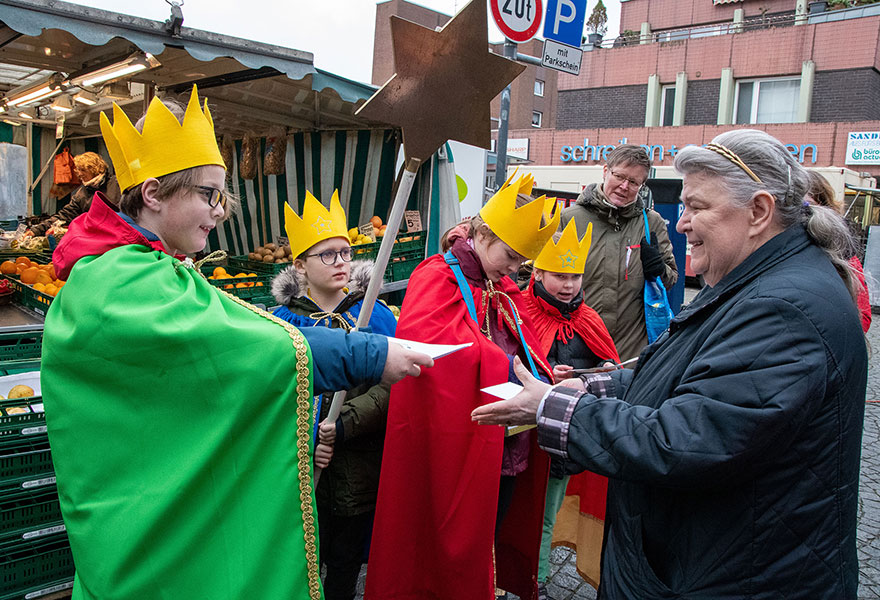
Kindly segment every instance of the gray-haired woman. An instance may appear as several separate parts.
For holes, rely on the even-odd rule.
[[[610,478],[600,598],[855,598],[857,589],[856,522],[860,448],[868,358],[854,298],[855,282],[847,264],[852,241],[843,219],[831,209],[804,204],[807,176],[778,140],[761,131],[739,130],[721,134],[705,147],[686,147],[676,157],[675,166],[684,176],[684,212],[677,226],[692,245],[692,266],[709,284],[673,321],[669,331],[643,352],[636,370],[587,377],[581,390],[546,386],[518,370],[526,389],[514,399],[474,410],[473,418],[487,424],[537,422],[542,447]]]

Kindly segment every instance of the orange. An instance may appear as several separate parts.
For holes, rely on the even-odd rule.
[[[16,273],[16,263],[7,260],[0,264],[0,273],[7,274],[11,274]]]
[[[373,224],[374,228],[379,228],[383,225],[382,219],[378,216],[375,216],[371,217],[370,222]]]
[[[262,282],[258,282],[254,285],[257,287],[263,287],[263,283]]]
[[[57,295],[58,289],[55,285],[50,284],[45,286],[44,293],[53,297]]]
[[[37,282],[39,283],[36,283],[32,286],[34,290],[41,292],[45,292],[46,286],[42,283]]]
[[[37,282],[46,285],[52,284],[53,279],[48,272],[41,270],[37,274]]]
[[[232,284],[228,284],[223,286],[223,289],[233,289],[234,286]]]
[[[227,273],[224,267],[216,267],[213,272],[213,276],[218,279],[220,275],[226,275]]]
[[[28,267],[32,266],[32,262],[26,257],[20,256],[16,258],[15,262],[17,263],[26,265]]]
[[[53,283],[55,284],[57,288],[61,289],[66,283],[66,281],[62,280],[57,280]]]
[[[248,273],[247,276],[250,277],[255,277],[257,276],[256,273]]]
[[[37,283],[39,274],[41,274],[41,271],[35,267],[29,267],[24,269],[21,273],[21,282],[25,284],[31,285]]]
[[[238,273],[233,277],[238,278],[247,277],[248,275],[244,273]]]
[[[248,287],[246,283],[242,282],[242,283],[235,284],[235,288],[246,288]]]

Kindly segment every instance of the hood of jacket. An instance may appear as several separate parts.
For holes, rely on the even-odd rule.
[[[607,199],[600,184],[594,183],[585,187],[576,200],[576,204],[584,207],[599,215],[611,224],[616,226],[621,222],[640,216],[650,197],[650,191],[647,186],[643,186],[634,202],[623,207],[614,206]]]
[[[296,271],[295,267],[291,265],[280,272],[272,281],[271,292],[277,302],[284,306],[292,306],[298,299],[306,297],[306,287],[305,278]],[[348,298],[355,297],[359,299],[364,295],[371,279],[374,264],[373,260],[356,260],[351,263],[350,277],[348,285]],[[312,304],[311,300],[305,299]]]
[[[71,222],[70,227],[53,253],[52,260],[59,279],[67,280],[74,265],[83,257],[99,255],[119,246],[134,244],[142,245],[155,250],[165,252],[161,240],[152,241],[123,219],[103,193],[98,192],[88,211]]]

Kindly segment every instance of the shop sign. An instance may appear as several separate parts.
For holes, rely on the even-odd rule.
[[[880,132],[848,132],[845,164],[866,164],[873,165],[880,164]]]
[[[608,155],[616,146],[612,145],[589,145],[589,138],[584,138],[583,145],[567,145],[561,146],[559,156],[561,161],[567,163],[603,163],[607,161]],[[692,144],[688,143],[679,147],[675,144],[668,146],[657,144],[652,145],[641,144],[648,154],[652,162],[661,162],[668,158],[672,160],[681,149]],[[808,160],[812,165],[817,162],[818,149],[816,144],[809,143],[800,145],[792,144],[784,144],[786,148],[798,162],[803,163]],[[628,141],[626,137],[618,141],[622,144],[633,143]],[[878,148],[880,148],[880,137],[878,137]],[[880,153],[876,162],[880,164]]]
[[[508,140],[507,154],[508,156],[524,160],[528,160],[529,156],[529,138],[513,138]]]

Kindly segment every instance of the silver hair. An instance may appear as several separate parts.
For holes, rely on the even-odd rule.
[[[804,226],[810,239],[825,251],[855,299],[859,284],[848,262],[855,253],[856,243],[844,218],[831,208],[804,204],[804,197],[810,187],[807,171],[797,162],[780,141],[763,131],[750,129],[740,129],[724,132],[711,141],[732,151],[761,181],[754,181],[744,169],[724,156],[706,148],[697,146],[684,147],[675,157],[674,167],[681,174],[707,173],[719,178],[721,185],[735,205],[745,207],[757,192],[765,191],[774,196],[777,218],[784,229],[800,223]]]

